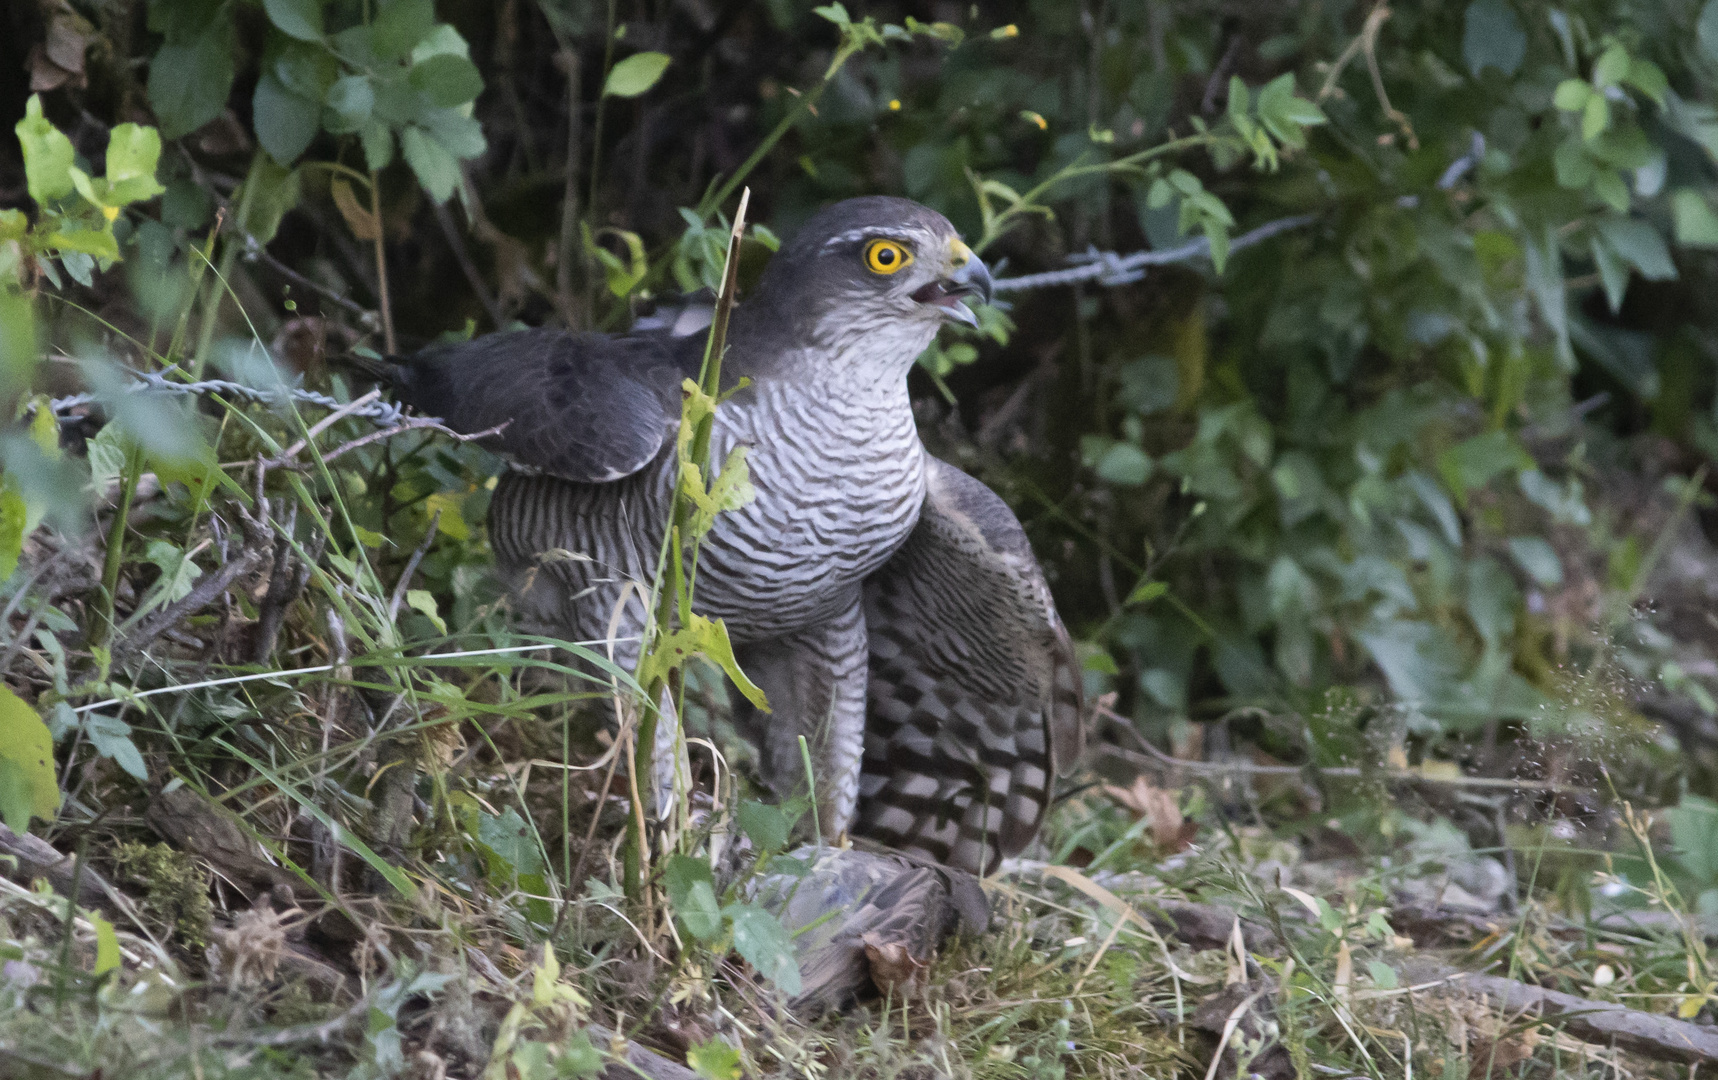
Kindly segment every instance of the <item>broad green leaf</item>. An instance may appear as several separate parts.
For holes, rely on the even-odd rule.
[[[457,159],[421,127],[409,126],[401,132],[401,147],[404,156],[422,186],[436,203],[445,202],[453,193],[459,182],[460,175]]]
[[[736,820],[740,829],[760,851],[779,851],[785,848],[789,839],[791,824],[784,810],[779,806],[748,800],[740,802],[736,812]]]
[[[1652,62],[1637,57],[1631,60],[1628,72],[1624,78],[1626,82],[1651,99],[1662,108],[1666,105],[1669,88],[1667,79],[1662,69]]]
[[[274,26],[289,37],[302,41],[316,41],[322,37],[324,30],[323,12],[321,0],[263,0],[264,9]]]
[[[1612,250],[1647,280],[1674,280],[1678,274],[1663,236],[1652,225],[1640,219],[1618,216],[1605,216],[1594,222],[1597,233]]]
[[[660,78],[670,63],[670,56],[659,52],[640,52],[617,62],[610,71],[603,90],[604,96],[635,97],[647,92]]]
[[[752,904],[734,903],[722,910],[733,922],[734,949],[765,978],[790,997],[799,993],[802,984],[791,939],[777,918],[762,907]]]
[[[1560,557],[1550,543],[1540,537],[1515,537],[1508,540],[1510,553],[1517,565],[1542,587],[1553,588],[1562,584],[1564,575]]]
[[[1519,20],[1510,5],[1503,0],[1476,0],[1467,7],[1464,16],[1462,54],[1471,75],[1477,78],[1486,67],[1495,68],[1508,78],[1516,74],[1526,54],[1527,38]]]
[[[593,1080],[602,1075],[607,1066],[607,1059],[591,1042],[588,1034],[584,1031],[578,1031],[562,1043],[559,1056],[555,1062],[556,1079]]]
[[[409,75],[411,86],[425,93],[438,107],[456,107],[476,99],[484,87],[483,79],[476,66],[469,59],[449,53],[439,53],[413,65]]]
[[[90,911],[88,917],[96,932],[96,953],[92,974],[100,976],[119,967],[121,962],[121,954],[114,926],[98,912]]]
[[[438,631],[444,634],[448,632],[447,625],[440,615],[435,597],[429,590],[419,589],[412,589],[407,591],[405,599],[407,606],[428,618],[436,627]]]
[[[1585,108],[1588,100],[1594,92],[1590,84],[1581,79],[1566,79],[1559,83],[1553,95],[1553,104],[1559,111],[1578,112]]]
[[[1376,988],[1383,990],[1395,989],[1398,985],[1399,981],[1396,971],[1388,965],[1378,960],[1370,960],[1367,965],[1368,974]]]
[[[378,58],[387,61],[403,59],[431,30],[435,23],[433,0],[387,0],[381,7],[371,25],[371,47]]]
[[[129,181],[145,181],[150,189],[146,194],[136,196],[126,201],[135,201],[163,193],[166,189],[155,182],[155,174],[161,151],[161,141],[156,129],[127,122],[116,127],[111,132],[106,154],[106,178],[112,190]]]
[[[1671,198],[1676,242],[1681,246],[1718,247],[1718,218],[1704,196],[1694,189],[1684,188],[1676,191]]]
[[[363,127],[360,136],[367,167],[373,171],[379,171],[392,162],[394,154],[394,139],[392,131],[386,124],[373,121]]]
[[[164,137],[175,138],[193,131],[218,117],[225,107],[234,77],[234,51],[231,45],[231,24],[225,19],[218,19],[198,36],[186,42],[164,44],[151,61],[147,87],[150,103],[161,122],[161,130]]]
[[[1600,90],[1620,84],[1628,74],[1630,66],[1630,59],[1626,50],[1620,45],[1613,45],[1603,52],[1594,65],[1592,81],[1594,86]]]
[[[1590,141],[1606,130],[1610,124],[1610,113],[1608,101],[1602,93],[1592,93],[1587,98],[1582,110],[1581,131],[1583,138]]]
[[[530,826],[514,807],[509,806],[499,815],[482,814],[479,818],[478,841],[506,868],[510,875],[527,876],[543,873],[544,865],[535,836]]]
[[[255,157],[242,187],[232,197],[233,206],[247,208],[244,218],[236,223],[240,229],[261,244],[266,245],[272,240],[284,215],[298,204],[300,193],[300,181],[297,171],[280,164],[268,154]],[[244,198],[245,188],[250,188],[250,198]]]
[[[699,941],[711,941],[720,935],[722,928],[722,912],[715,896],[711,871],[708,861],[686,855],[673,855],[666,861],[663,871],[663,880],[671,908],[689,933]]]
[[[1168,587],[1165,582],[1158,581],[1142,580],[1129,595],[1124,603],[1129,606],[1148,604],[1167,593]]]
[[[322,110],[317,101],[304,97],[285,86],[272,71],[265,71],[259,79],[253,95],[253,124],[259,144],[281,165],[290,166],[308,147],[319,130]]]
[[[1533,461],[1508,432],[1499,430],[1472,437],[1444,451],[1438,458],[1439,471],[1447,486],[1461,501],[1470,493],[1484,487],[1495,477],[1508,470],[1533,467]]]
[[[28,512],[24,498],[13,483],[8,478],[0,484],[0,581],[10,578],[16,570],[25,537]]]
[[[4,812],[6,824],[17,834],[27,830],[30,816],[51,822],[59,808],[61,799],[54,766],[52,739],[46,726],[37,714],[8,688],[0,685],[0,807]]]
[[[337,80],[329,87],[325,100],[331,115],[328,122],[329,131],[336,133],[349,133],[357,131],[369,122],[376,104],[376,89],[370,78],[363,75],[348,75]]]
[[[672,671],[682,667],[695,656],[703,655],[727,674],[744,696],[756,706],[766,712],[770,711],[766,696],[741,670],[735,657],[725,624],[721,619],[710,620],[693,612],[689,625],[662,635],[655,648],[640,661],[636,680],[642,686],[647,686],[657,678],[665,678]]]
[[[82,727],[87,738],[100,755],[113,761],[128,774],[141,781],[147,782],[149,778],[145,763],[132,738],[130,725],[119,718],[90,714],[85,717]]]
[[[43,116],[40,95],[33,95],[27,100],[25,117],[14,126],[22,148],[25,166],[27,191],[41,208],[71,193],[74,185],[70,173],[75,157],[74,148],[68,138]]]
[[[739,1050],[725,1042],[718,1036],[713,1036],[706,1042],[691,1046],[687,1052],[687,1064],[702,1080],[740,1080],[742,1060]]]
[[[1118,441],[1109,447],[1097,461],[1093,469],[1100,478],[1117,485],[1136,487],[1144,484],[1155,471],[1155,463],[1143,450],[1128,442]]]

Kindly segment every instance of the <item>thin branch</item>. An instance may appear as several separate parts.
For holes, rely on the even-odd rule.
[[[400,607],[409,588],[409,584],[421,561],[435,540],[439,527],[440,512],[438,509],[432,516],[424,539],[412,554],[390,598],[386,613],[386,622],[391,625],[395,622]]]
[[[502,329],[505,323],[505,317],[497,300],[489,294],[485,282],[473,262],[451,212],[446,203],[433,203],[433,212],[446,239],[470,286],[484,308],[495,329]]]

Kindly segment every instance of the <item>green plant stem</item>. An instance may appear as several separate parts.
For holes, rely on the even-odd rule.
[[[719,400],[723,354],[736,293],[739,253],[749,199],[749,189],[742,194],[729,239],[722,284],[707,341],[700,381],[704,393]],[[673,515],[667,540],[672,557],[659,586],[652,638],[659,640],[682,609],[690,611],[690,584],[684,572],[679,538],[688,533],[696,507],[676,483]],[[645,786],[651,783],[653,752],[661,699],[668,681],[659,675],[645,684],[636,739],[633,778],[635,803],[643,804]],[[629,816],[627,841],[623,861],[624,889],[634,903],[643,900],[647,843],[639,813]],[[714,418],[714,411],[700,419],[691,441],[690,460],[707,477]],[[654,641],[647,641],[639,652],[641,667],[652,651]]]
[[[832,68],[824,80],[811,89],[799,95],[795,107],[788,112],[737,169],[715,192],[700,203],[699,214],[705,218],[728,199],[779,141],[806,115],[810,114],[816,103],[830,83],[839,65]]]
[[[189,368],[193,380],[201,377],[217,324],[217,318],[234,262],[249,232],[249,215],[259,165],[263,162],[264,151],[258,149],[255,155],[249,172],[239,191],[239,204],[232,218],[233,232],[222,245],[222,257],[216,281],[212,282],[202,307],[197,348]],[[181,343],[177,341],[169,354],[176,362],[179,358],[178,347]],[[202,261],[204,268],[209,265],[207,250]],[[198,281],[203,275],[203,267],[197,270]],[[215,238],[211,232],[210,243]]]
[[[385,346],[388,354],[392,355],[398,352],[391,313],[390,292],[387,274],[384,233],[382,226],[383,221],[380,203],[378,171],[372,170],[369,175],[372,219],[375,224],[375,235],[374,244],[378,286],[378,298],[380,315],[383,326]]]
[[[142,469],[142,454],[134,444],[129,450],[121,473],[118,500],[108,534],[104,559],[100,600],[101,607],[89,632],[89,640],[92,650],[102,650],[110,643],[115,625],[115,608],[118,576],[121,567],[127,520],[135,491]]]

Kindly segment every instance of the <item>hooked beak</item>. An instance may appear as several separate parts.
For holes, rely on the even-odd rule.
[[[942,315],[976,328],[979,321],[969,307],[960,301],[965,297],[977,297],[985,303],[992,301],[993,281],[987,267],[981,259],[961,244],[958,249],[966,255],[965,261],[945,277],[924,286],[912,294],[915,300],[940,307]]]

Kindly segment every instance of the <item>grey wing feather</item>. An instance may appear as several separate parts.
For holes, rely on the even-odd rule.
[[[522,465],[577,482],[605,482],[633,474],[656,457],[679,422],[682,379],[697,376],[703,340],[650,334],[621,337],[538,329],[488,335],[468,342],[429,348],[401,363],[397,390],[402,398],[422,413],[441,417],[454,430],[470,433],[508,425],[484,443]]]
[[[921,852],[941,862],[977,873],[988,873],[1002,858],[1020,852],[1036,835],[1050,801],[1053,777],[1072,768],[1083,748],[1083,707],[1079,665],[1022,528],[1005,503],[982,483],[945,463],[929,459],[927,495],[918,525],[900,551],[865,583],[865,610],[870,649],[869,702],[856,832],[903,850]]]

